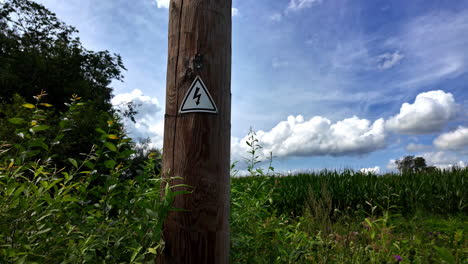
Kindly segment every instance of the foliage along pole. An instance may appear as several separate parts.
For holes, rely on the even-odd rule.
[[[230,156],[230,131],[231,101],[230,85],[231,71],[231,12],[232,0],[170,0],[170,6],[168,56],[163,157],[163,177],[183,177],[183,180],[171,181],[171,185],[183,183],[193,187],[191,194],[176,197],[174,207],[188,210],[184,211],[171,212],[164,226],[165,249],[156,261],[160,263],[229,263],[229,222]]]

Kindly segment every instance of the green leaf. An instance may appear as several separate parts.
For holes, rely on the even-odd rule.
[[[105,167],[109,169],[113,169],[115,167],[116,163],[114,160],[106,160],[104,163]]]
[[[32,118],[34,119],[41,120],[45,120],[47,117],[48,116],[37,114],[35,115],[33,115]]]
[[[159,216],[158,213],[148,208],[145,208],[146,213],[150,216],[156,218],[160,217]]]
[[[129,150],[131,149],[123,151],[122,151],[119,156],[121,158],[127,158],[136,152],[133,150]]]
[[[15,118],[17,117],[8,119],[9,122],[15,124],[21,124],[25,122],[24,119],[20,118]]]
[[[69,120],[61,120],[59,123],[59,127],[61,128],[65,128],[69,122]]]
[[[13,195],[15,197],[17,197],[20,193],[24,191],[25,187],[26,186],[22,185],[17,189],[16,190]]]
[[[49,232],[49,231],[53,229],[51,228],[45,228],[47,229],[43,229],[32,235],[32,237],[42,234]]]
[[[48,130],[50,127],[46,125],[39,125],[34,127],[31,129],[35,132],[38,132],[46,130]]]
[[[40,147],[47,151],[50,148],[41,140],[35,140],[27,143],[31,147]]]
[[[42,199],[44,200],[50,205],[54,203],[54,200],[53,200],[48,192],[46,192],[42,195]]]
[[[457,230],[454,236],[454,242],[458,243],[462,243],[461,242],[463,239],[463,230]]]
[[[110,150],[115,152],[116,150],[117,152],[117,149],[115,145],[109,142],[106,142],[104,143],[105,147],[106,147]]]
[[[108,190],[109,192],[116,188],[117,186],[117,184],[114,184],[110,186],[109,185]]]
[[[24,256],[22,256],[22,257],[18,259],[16,263],[21,264],[25,263],[28,256],[26,255]]]
[[[5,192],[6,196],[8,196],[12,194],[15,190],[16,189],[16,185],[9,185]]]
[[[92,162],[88,161],[87,160],[84,164],[87,168],[91,169],[91,170],[95,168],[95,166]]]
[[[48,181],[40,181],[40,183],[44,188],[48,188],[46,187],[50,184],[49,183]]]
[[[451,254],[449,250],[445,248],[434,246],[434,247],[438,254],[441,259],[450,264],[452,264],[456,263],[455,257]]]
[[[41,153],[41,150],[34,150],[30,151],[26,151],[21,154],[25,153],[24,154],[29,157],[33,157]]]
[[[64,177],[66,181],[70,180],[71,178],[69,174],[67,173],[69,172],[62,172],[62,174]]]
[[[72,158],[68,158],[68,161],[76,168],[78,168],[78,164],[76,160]]]
[[[54,181],[50,184],[48,186],[46,189],[46,191],[47,191],[53,187],[58,183],[62,181],[64,179],[58,179]]]
[[[119,139],[120,138],[116,135],[114,134],[111,134],[107,135],[107,138],[115,140]]]
[[[32,104],[27,103],[22,105],[22,106],[26,108],[32,109],[36,107]]]
[[[106,132],[100,128],[97,128],[94,130],[102,134],[106,134]]]
[[[60,200],[60,202],[76,202],[80,201],[80,200],[74,197],[68,197],[70,196],[66,197]]]
[[[157,254],[157,247],[152,247],[154,248],[148,248],[148,252],[152,254]]]
[[[134,250],[134,251],[131,257],[131,262],[132,264],[139,253],[140,251],[143,247],[140,246],[139,248],[135,249]]]
[[[130,138],[125,138],[121,140],[121,143],[127,143],[132,141],[132,139]]]

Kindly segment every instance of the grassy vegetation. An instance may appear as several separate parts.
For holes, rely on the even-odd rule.
[[[466,169],[457,169],[450,171],[443,171],[439,170],[429,173],[413,173],[377,175],[363,173],[346,170],[342,172],[334,171],[323,171],[319,173],[303,174],[287,177],[275,177],[273,181],[267,181],[268,188],[276,188],[271,197],[274,201],[272,206],[279,214],[292,214],[296,216],[303,214],[311,194],[320,199],[324,191],[328,192],[332,200],[332,207],[341,211],[349,210],[369,213],[368,203],[373,204],[379,212],[389,204],[398,209],[399,214],[410,215],[417,211],[439,214],[454,214],[468,211],[467,205],[468,173]],[[265,181],[264,176],[236,178],[232,183],[240,186],[251,185],[253,181]]]
[[[342,173],[334,172],[283,177],[265,176],[256,176],[232,179],[232,212],[231,259],[232,263],[394,263],[402,260],[402,263],[468,263],[468,242],[466,238],[466,227],[468,223],[466,208],[468,169],[449,172],[439,172],[432,175],[392,175],[380,176],[360,174],[354,174],[348,171]],[[411,192],[412,186],[419,186],[414,192],[420,194],[419,198]],[[422,182],[423,177],[428,177],[427,186]]]

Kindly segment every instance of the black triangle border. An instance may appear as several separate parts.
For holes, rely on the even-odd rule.
[[[208,90],[202,80],[200,76],[196,76],[190,87],[190,88],[186,94],[180,108],[179,113],[183,114],[187,113],[196,112],[200,112],[217,114],[218,112],[217,107]],[[194,88],[197,82],[199,82],[203,90],[204,90],[208,97],[211,103],[214,108],[183,108],[186,102],[189,95]]]

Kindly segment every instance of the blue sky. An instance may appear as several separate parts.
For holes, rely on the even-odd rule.
[[[250,127],[254,128],[263,147],[261,157],[266,158],[271,150],[275,156],[273,166],[280,171],[313,169],[376,168],[383,172],[394,169],[392,160],[408,155],[424,156],[429,164],[444,167],[454,164],[465,165],[468,160],[468,1],[423,1],[269,0],[233,0],[232,101],[232,160],[242,160],[246,150],[245,138]],[[124,83],[113,83],[116,104],[133,99],[142,105],[135,124],[126,121],[128,131],[135,137],[150,137],[156,146],[162,147],[162,141],[167,55],[168,0],[66,0],[39,0],[66,23],[77,27],[83,45],[92,50],[108,50],[122,55],[127,70]]]

